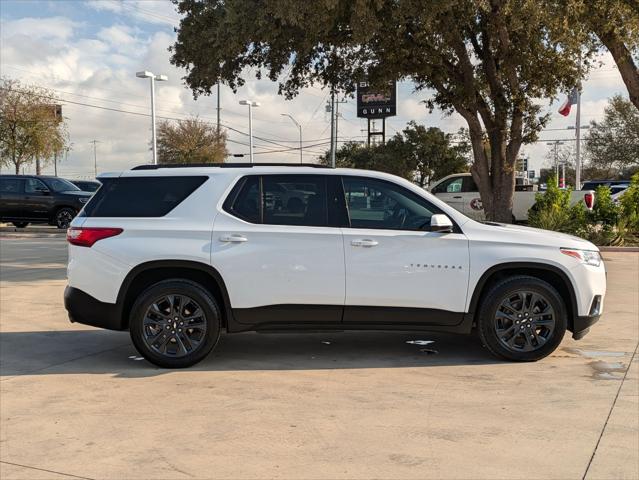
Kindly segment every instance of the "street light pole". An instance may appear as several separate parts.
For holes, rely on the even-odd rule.
[[[548,142],[545,144],[553,146],[554,144],[554,160],[555,166],[556,180],[556,184],[558,188],[559,186],[559,175],[558,154],[558,146],[564,144],[564,142],[559,141],[556,141],[552,142]]]
[[[254,163],[253,143],[252,122],[252,107],[259,107],[261,103],[257,102],[248,100],[241,100],[238,104],[248,106],[249,122],[249,137],[250,159],[250,163]]]
[[[303,148],[302,143],[303,145],[302,136],[302,126],[289,114],[284,114],[283,112],[282,116],[285,116],[291,119],[294,124],[298,127],[299,131],[299,140],[300,160],[300,164],[303,164]]]
[[[141,71],[136,73],[136,77],[141,78],[150,78],[151,96],[151,106],[152,138],[152,148],[153,164],[157,164],[157,154],[156,131],[155,97],[155,81],[165,81],[168,79],[166,75],[156,75],[149,71]]]

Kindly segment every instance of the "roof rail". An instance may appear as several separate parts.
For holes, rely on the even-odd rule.
[[[229,168],[248,168],[265,166],[272,167],[276,166],[293,167],[331,168],[333,167],[317,164],[270,163],[241,163],[208,163],[186,164],[146,164],[133,167],[132,170],[155,170],[163,168],[199,168],[206,167]]]

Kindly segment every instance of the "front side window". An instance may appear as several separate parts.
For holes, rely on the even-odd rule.
[[[27,178],[25,185],[25,193],[38,193],[45,192],[49,190],[43,182],[37,179],[31,178]]]
[[[462,191],[463,183],[463,177],[458,177],[449,179],[438,185],[433,189],[433,193],[457,193]]]
[[[263,211],[263,223],[275,225],[328,226],[326,194],[327,186],[325,177],[317,175],[264,175],[262,179]]]
[[[405,230],[427,230],[431,219],[432,215],[442,212],[419,196],[400,186],[393,183],[370,178],[356,177],[343,177],[344,192],[350,220],[350,227],[355,228]]]
[[[76,191],[81,190],[76,186],[70,182],[64,179],[60,178],[47,178],[45,181],[50,189],[55,192]]]

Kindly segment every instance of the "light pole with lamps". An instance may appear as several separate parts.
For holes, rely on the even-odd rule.
[[[559,187],[559,174],[558,153],[558,149],[559,145],[563,145],[565,143],[561,141],[553,141],[551,142],[547,142],[546,145],[553,146],[554,146],[554,161],[555,165],[556,181],[557,187]],[[564,181],[565,183],[565,178]]]
[[[290,114],[286,114],[282,113],[281,116],[285,116],[291,119],[294,124],[298,127],[299,131],[299,140],[300,160],[300,164],[304,163],[303,162],[302,135],[302,127]]]
[[[253,145],[252,122],[252,107],[259,107],[261,103],[257,102],[248,100],[240,100],[239,103],[241,105],[245,105],[249,107],[249,137],[250,159],[250,163],[253,163],[254,158],[253,157]]]
[[[157,164],[157,162],[156,126],[155,111],[155,81],[167,81],[168,77],[165,75],[156,75],[149,71],[141,71],[136,73],[136,77],[141,78],[149,78],[151,87],[151,106],[152,128],[152,146],[153,164]]]

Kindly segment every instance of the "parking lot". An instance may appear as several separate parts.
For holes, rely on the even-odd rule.
[[[636,354],[639,337],[639,253],[604,253],[609,279],[604,318],[578,343],[567,336],[555,354],[538,363],[516,364],[496,361],[473,337],[417,333],[360,332],[296,334],[243,334],[223,336],[217,349],[206,360],[189,370],[171,371],[158,369],[139,358],[126,333],[103,331],[69,323],[62,302],[66,263],[66,245],[62,234],[0,233],[1,380],[0,385],[0,478],[48,478],[350,478],[639,479],[639,360]]]

